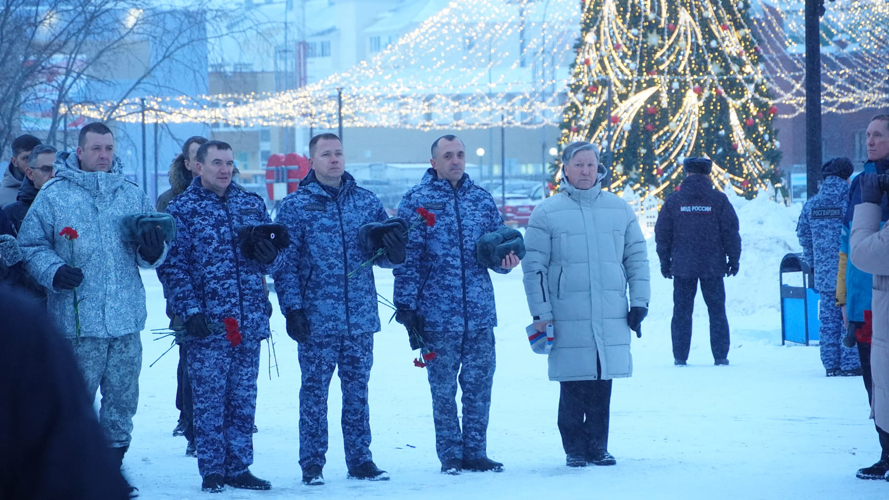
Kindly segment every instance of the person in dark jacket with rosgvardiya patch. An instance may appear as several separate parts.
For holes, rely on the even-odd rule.
[[[727,357],[730,345],[730,331],[725,309],[725,291],[723,277],[738,275],[741,249],[738,218],[726,195],[715,189],[710,179],[712,161],[705,158],[686,158],[683,163],[687,176],[677,191],[668,197],[658,216],[655,228],[657,251],[661,264],[661,273],[665,278],[674,280],[674,309],[671,327],[674,359],[674,365],[685,366],[689,355],[692,327],[692,316],[698,280],[709,312],[711,349],[716,365],[729,365]]]

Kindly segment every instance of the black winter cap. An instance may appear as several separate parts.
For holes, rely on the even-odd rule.
[[[14,155],[17,155],[22,152],[32,150],[37,146],[41,144],[41,141],[33,135],[26,134],[20,136],[13,140],[11,147]]]
[[[844,180],[848,179],[852,174],[854,170],[854,167],[850,159],[843,157],[837,157],[827,161],[822,167],[821,170],[822,177],[825,178],[829,176],[837,176]]]
[[[683,166],[687,174],[699,174],[710,175],[712,168],[712,161],[706,158],[690,157],[683,160]]]

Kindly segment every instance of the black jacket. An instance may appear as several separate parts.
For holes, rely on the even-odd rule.
[[[16,235],[21,227],[22,222],[39,191],[30,179],[25,177],[19,189],[17,196],[16,201],[2,208],[14,228]]]
[[[739,262],[741,251],[741,242],[738,218],[726,195],[714,188],[708,176],[691,174],[681,185],[680,189],[668,197],[658,216],[655,228],[657,252],[662,264],[669,263],[673,276],[688,278],[712,278],[725,276],[728,262]]]
[[[128,486],[116,465],[97,419],[70,346],[51,326],[44,312],[15,292],[0,288],[0,345],[0,451],[0,499],[125,499],[129,497]]]

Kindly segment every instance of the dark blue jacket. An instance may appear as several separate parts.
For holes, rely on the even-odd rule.
[[[404,218],[412,226],[418,221],[417,208],[424,208],[435,215],[436,221],[432,228],[421,222],[409,232],[408,250],[405,264],[395,270],[394,302],[400,307],[418,310],[425,319],[425,329],[429,331],[461,332],[493,327],[497,325],[495,301],[492,282],[487,269],[476,261],[476,243],[480,237],[503,227],[502,218],[491,195],[473,183],[466,173],[455,190],[447,180],[439,178],[433,169],[429,169],[419,184],[405,194],[398,209],[398,216]],[[493,270],[504,274],[510,272],[499,267]]]
[[[704,175],[690,175],[682,182],[680,190],[669,196],[660,211],[655,228],[657,253],[662,263],[669,262],[672,274],[677,277],[688,278],[708,278],[723,277],[727,271],[726,262],[739,262],[741,251],[741,243],[738,218],[726,195],[714,188],[709,177]]]
[[[372,264],[361,268],[375,253],[364,249],[359,239],[359,228],[366,223],[385,221],[389,218],[381,202],[374,193],[358,186],[350,174],[343,174],[341,187],[337,190],[329,188],[318,181],[313,170],[301,181],[298,190],[284,198],[275,220],[288,228],[291,244],[286,253],[286,263],[274,276],[280,307],[285,316],[291,311],[304,309],[312,332],[360,334],[380,331],[379,311]],[[393,267],[384,254],[373,262],[381,267]],[[350,279],[349,274],[357,270]]]
[[[225,339],[223,320],[229,316],[237,320],[244,340],[266,339],[269,335],[269,319],[271,311],[263,276],[276,270],[285,261],[281,253],[270,265],[264,266],[242,254],[238,233],[239,228],[272,223],[261,197],[232,184],[223,198],[202,186],[201,178],[197,176],[185,192],[175,198],[168,206],[166,212],[174,217],[177,227],[176,237],[170,246],[166,261],[156,271],[169,296],[174,313],[186,321],[195,314],[203,313],[213,333],[209,339]]]
[[[849,191],[849,197],[844,216],[839,250],[840,254],[840,260],[845,262],[845,275],[837,278],[845,279],[845,287],[837,285],[838,294],[837,301],[839,305],[846,305],[848,321],[864,322],[864,310],[871,310],[873,282],[872,275],[857,268],[848,257],[850,250],[850,239],[852,220],[856,204],[862,203],[860,189],[860,176],[856,176],[852,181]],[[880,174],[886,173],[889,166],[889,161],[884,160],[877,165],[873,162],[869,162],[864,165],[864,173],[870,173],[876,172]],[[889,201],[884,193],[881,205],[882,209],[881,221],[886,222],[889,218]],[[840,297],[843,288],[846,296]]]
[[[30,179],[25,177],[18,192],[16,201],[4,207],[3,210],[14,228],[17,234],[26,215],[39,191]]]

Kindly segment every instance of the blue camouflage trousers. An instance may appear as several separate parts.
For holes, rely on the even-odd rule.
[[[342,410],[341,421],[344,443],[346,465],[350,470],[373,459],[370,449],[371,437],[368,392],[369,377],[373,362],[373,333],[354,335],[345,332],[325,333],[313,331],[309,341],[299,344],[298,356],[301,370],[301,384],[299,396],[299,463],[303,470],[312,465],[324,466],[327,462],[325,456],[328,449],[328,397],[330,384],[335,367],[340,378],[342,397]]]
[[[494,334],[492,328],[454,332],[427,332],[428,346],[436,353],[436,357],[427,363],[428,377],[432,398],[437,453],[440,460],[459,459],[470,460],[486,457],[486,435],[488,423],[493,379],[496,363]],[[462,432],[457,409],[456,398],[458,382],[462,391]]]
[[[246,339],[234,348],[229,342],[218,338],[189,341],[187,352],[187,368],[192,388],[194,436],[197,453],[199,471],[202,477],[212,474],[219,474],[227,478],[234,477],[246,471],[253,462],[253,428],[255,416],[260,349],[260,341],[256,339]]]
[[[142,363],[142,346],[139,332],[111,338],[82,337],[78,339],[69,339],[80,370],[84,377],[88,393],[92,399],[100,389],[102,397],[99,415],[100,422],[111,447],[116,448],[126,447],[130,445],[133,428],[133,418],[137,410],[139,394],[139,379]]]
[[[820,296],[824,298],[819,302],[819,319],[821,323],[819,333],[820,356],[825,370],[852,370],[860,367],[860,362],[857,347],[849,348],[842,346],[841,342],[845,332],[841,308],[834,303],[835,291],[820,291]]]

